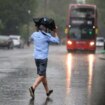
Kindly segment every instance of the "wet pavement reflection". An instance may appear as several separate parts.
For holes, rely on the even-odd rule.
[[[35,99],[29,99],[32,97],[30,97],[28,89],[32,84],[37,75],[35,71],[35,65],[32,58],[32,48],[29,49],[9,51],[0,51],[1,55],[0,56],[0,105],[105,105],[105,99],[104,101],[105,93],[105,60],[100,59],[100,56],[105,56],[105,55],[99,54],[91,54],[71,53],[66,53],[65,48],[65,46],[53,46],[52,45],[51,50],[49,57],[48,68],[47,72],[48,74],[48,78],[49,88],[53,89],[54,91],[52,95],[48,98],[46,96],[45,92],[43,88],[43,85],[40,85],[35,92]]]
[[[66,93],[69,94],[70,92],[71,79],[72,67],[73,63],[72,65],[72,54],[67,54],[67,58],[65,59],[67,59],[66,64],[67,62],[66,66],[67,64],[66,77],[66,90],[67,88]]]
[[[93,73],[95,58],[94,60],[94,55],[93,54],[89,54],[88,57],[89,68],[88,71],[88,97],[91,97],[92,84],[93,80]]]
[[[47,97],[43,103],[40,105],[49,105],[50,102],[50,104],[54,102],[53,101],[51,98]],[[29,105],[36,105],[35,100],[36,99],[30,99],[29,101]]]
[[[54,101],[50,98],[46,98],[45,102],[41,105],[48,105],[48,104],[53,102]]]
[[[29,105],[34,105],[34,99],[32,98],[31,100],[30,98]]]
[[[86,102],[84,101],[87,105],[91,104],[90,103],[92,91],[93,73],[95,62],[95,55],[93,54],[74,54],[70,53],[66,55],[66,67],[67,65],[66,74],[66,91],[67,97],[69,97],[72,99],[68,99],[73,103],[71,104],[75,104],[77,105],[77,103],[79,103],[78,105],[82,104],[81,105],[85,104],[81,102],[84,100],[82,99],[87,100]]]

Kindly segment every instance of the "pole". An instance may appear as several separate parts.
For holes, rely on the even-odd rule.
[[[45,17],[47,14],[48,4],[48,0],[44,0],[44,13]]]
[[[27,46],[29,46],[29,40],[30,28],[30,16],[31,10],[28,10],[28,18],[27,31],[27,35],[26,39],[27,43]]]

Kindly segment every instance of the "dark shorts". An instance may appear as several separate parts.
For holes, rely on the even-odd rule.
[[[37,69],[37,74],[41,76],[46,76],[46,72],[47,64],[48,59],[35,59],[35,61]]]

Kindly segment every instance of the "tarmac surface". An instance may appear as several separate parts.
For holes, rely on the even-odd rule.
[[[50,47],[48,64],[47,73],[49,88],[54,90],[53,94],[48,98],[46,96],[45,91],[42,84],[39,85],[35,92],[35,99],[33,100],[31,99],[28,88],[32,85],[34,81],[37,76],[36,72],[36,68],[32,54],[33,54],[33,50],[32,45],[31,47],[23,49],[18,49],[8,50],[4,49],[4,50],[0,49],[0,105],[105,105],[105,99],[104,101],[105,93],[105,59],[105,55],[100,53],[92,54],[83,54],[77,53],[73,54],[69,53],[66,52],[66,47],[64,46],[52,46]]]

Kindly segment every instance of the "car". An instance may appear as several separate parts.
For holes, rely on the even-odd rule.
[[[0,47],[3,48],[13,49],[13,42],[9,36],[4,35],[0,35]]]
[[[104,37],[97,37],[96,40],[96,47],[104,47],[105,41]]]
[[[10,35],[9,37],[11,38],[13,42],[13,46],[19,48],[24,48],[24,41],[22,40],[20,35]]]

